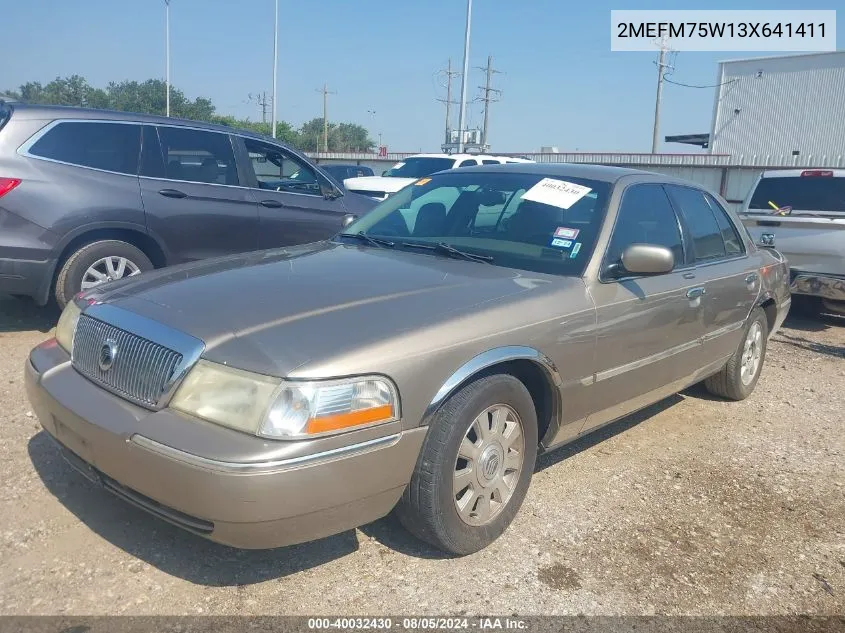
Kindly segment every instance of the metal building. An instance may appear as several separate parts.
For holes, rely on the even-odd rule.
[[[757,164],[826,164],[845,154],[845,51],[733,60],[720,62],[711,130],[708,141],[710,153],[727,154]]]

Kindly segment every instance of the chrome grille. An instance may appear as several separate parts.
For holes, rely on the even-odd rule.
[[[125,398],[147,407],[156,407],[169,384],[177,367],[182,360],[182,354],[145,338],[83,314],[79,319],[73,342],[72,363],[79,372],[95,382]],[[116,351],[111,368],[101,369],[101,354],[108,341]]]

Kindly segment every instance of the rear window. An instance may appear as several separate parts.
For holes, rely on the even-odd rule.
[[[417,178],[426,176],[442,170],[451,169],[454,163],[454,159],[450,158],[432,157],[411,157],[402,162],[396,164],[382,175],[390,177]]]
[[[86,167],[133,175],[137,174],[140,148],[141,126],[120,123],[77,121],[58,123],[37,140],[29,149],[29,154],[49,159]]]
[[[770,212],[774,210],[772,204],[780,208],[788,206],[795,210],[834,212],[845,212],[845,178],[820,176],[800,177],[783,177],[761,178],[748,206],[752,210],[764,210]]]
[[[10,106],[4,103],[0,103],[0,130],[7,123],[11,116],[12,111]]]

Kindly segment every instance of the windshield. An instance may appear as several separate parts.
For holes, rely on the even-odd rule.
[[[773,205],[779,208],[790,207],[796,211],[837,212],[845,213],[845,178],[837,177],[782,177],[762,178],[754,192],[748,207],[752,212],[762,210],[771,213],[774,209]]]
[[[454,160],[450,158],[430,157],[407,158],[404,162],[398,163],[382,174],[389,177],[420,178],[437,172],[443,170],[453,168]]]
[[[358,233],[393,241],[396,248],[409,248],[406,244],[434,245],[441,242],[472,254],[490,257],[495,265],[537,272],[580,277],[592,253],[604,215],[610,188],[607,182],[562,176],[553,178],[524,173],[493,173],[454,171],[420,180],[402,189],[345,229],[346,233]]]

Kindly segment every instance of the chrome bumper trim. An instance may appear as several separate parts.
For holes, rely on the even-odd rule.
[[[259,462],[228,462],[202,457],[165,445],[139,434],[132,435],[128,441],[142,448],[167,458],[182,462],[192,466],[232,474],[266,474],[284,470],[292,467],[303,466],[362,453],[378,448],[392,446],[400,440],[401,432],[355,444],[312,454],[278,460]]]
[[[815,296],[833,300],[845,300],[845,278],[817,273],[809,273],[798,271],[792,271],[791,292],[797,294]]]

